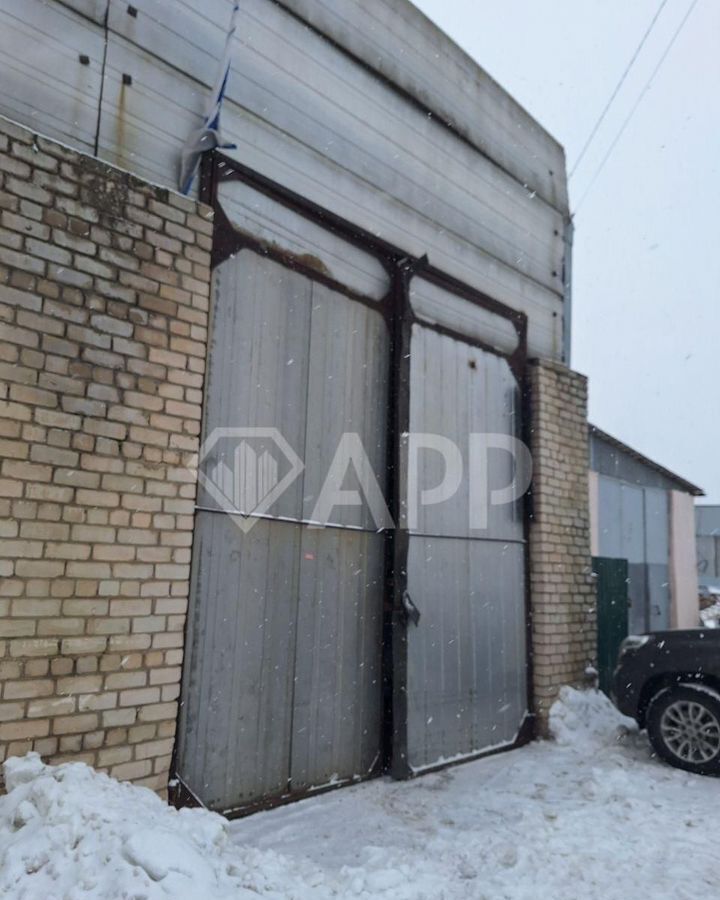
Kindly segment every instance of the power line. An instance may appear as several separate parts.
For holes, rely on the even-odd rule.
[[[589,135],[578,156],[569,175],[569,179],[571,179],[579,165],[622,86],[653,29],[661,13],[668,0],[662,0],[642,38],[635,50],[621,77],[601,113]]]
[[[685,15],[681,21],[643,88],[634,105],[625,119],[577,205],[574,211],[574,215],[578,212],[584,201],[603,170],[607,162],[626,129],[636,111],[659,71],[699,0],[693,0]]]

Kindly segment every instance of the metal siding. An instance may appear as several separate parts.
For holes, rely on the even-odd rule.
[[[235,259],[227,260],[214,271],[212,342],[209,357],[203,432],[205,441],[216,427],[278,427],[295,452],[301,456],[305,440],[308,364],[313,283],[308,279],[248,250],[242,250]],[[303,486],[301,477],[268,510],[274,515],[301,518],[303,510]],[[224,444],[218,444],[203,461],[203,470],[209,474],[218,463],[233,464],[223,452]],[[221,505],[201,484],[198,493],[198,505],[216,508]]]
[[[380,677],[384,578],[384,537],[353,508],[336,510],[332,521],[357,527],[368,525],[370,532],[337,528],[322,530],[272,519],[257,520],[246,536],[205,489],[198,503],[218,511],[198,513],[193,561],[192,592],[178,771],[193,792],[214,809],[230,810],[259,799],[369,774],[379,759],[382,702]],[[251,251],[245,249],[216,268],[214,277],[212,335],[203,431],[206,441],[216,427],[274,427],[299,451],[304,451],[309,468],[273,506],[271,514],[298,518],[309,515],[342,431],[352,430],[361,435],[377,471],[384,473],[388,339],[385,321],[378,312]],[[202,466],[209,475],[224,456],[214,451]]]
[[[661,489],[646,488],[644,491],[646,542],[645,558],[648,563],[661,564],[667,565],[670,555],[670,539],[669,530],[670,522],[668,493]]]
[[[239,181],[226,181],[218,184],[218,196],[224,211],[233,225],[242,231],[279,249],[293,254],[306,264],[333,278],[347,287],[372,299],[382,300],[389,292],[389,278],[386,270],[376,258],[267,196]]]
[[[410,3],[386,0],[340,3],[323,0],[282,0],[282,4],[319,29],[360,59],[437,113],[442,121],[449,121],[485,154],[515,176],[519,182],[527,184],[559,209],[568,211],[564,150],[529,114],[465,53]]]
[[[369,460],[371,471],[384,495],[386,476],[386,428],[387,422],[389,337],[385,321],[380,313],[315,283],[312,290],[312,314],[307,395],[308,399],[303,496],[303,518],[312,519],[315,505],[343,434],[358,433]],[[367,504],[360,506],[337,506],[331,511],[329,522],[375,530],[383,524],[374,522]],[[357,478],[350,465],[345,489],[357,489]]]
[[[233,71],[237,75],[228,82],[227,99],[287,134],[335,164],[356,174],[382,193],[421,212],[433,209],[433,219],[550,289],[562,293],[560,274],[563,259],[562,214],[540,199],[530,189],[452,134],[444,125],[407,102],[406,98],[278,6],[263,0],[248,0],[240,9]],[[230,4],[208,10],[219,27],[213,31],[183,3],[173,8],[172,22],[163,27],[162,5],[155,0],[140,3],[138,20],[114,12],[111,25],[149,54],[163,47],[162,58],[209,87],[216,74],[211,61],[219,56]],[[214,57],[208,57],[206,48],[216,46]]]
[[[155,183],[177,187],[181,151],[189,135],[201,125],[206,92],[199,84],[159,59],[109,31],[100,126],[98,155],[116,165]],[[126,85],[123,81],[124,74],[132,76],[132,84]]]
[[[417,531],[439,535],[469,536],[469,466],[468,443],[470,434],[507,434],[518,437],[520,433],[520,400],[518,387],[507,360],[416,324],[412,328],[410,375],[410,432],[441,435],[454,441],[462,454],[464,478],[457,493],[444,503],[419,508]],[[487,532],[498,539],[521,540],[523,535],[522,504],[489,507]],[[445,466],[438,452],[421,450],[418,455],[418,484],[427,488],[442,482]],[[489,484],[496,489],[512,482],[512,459],[509,453],[493,450],[489,456]]]
[[[648,563],[646,567],[646,573],[648,596],[648,627],[650,631],[664,630],[670,628],[670,606],[671,602],[670,581],[670,570],[668,562],[663,563]]]
[[[104,30],[77,13],[57,3],[42,3],[37,0],[4,0],[0,13],[0,68],[2,87],[0,94],[0,114],[16,120],[37,131],[91,153],[94,149],[98,112],[104,44]],[[90,65],[82,65],[78,59],[82,53],[90,58]]]
[[[417,625],[408,625],[408,759],[412,768],[419,770],[446,760],[511,742],[516,737],[527,708],[523,516],[521,503],[490,507],[487,532],[470,531],[467,440],[471,433],[496,433],[517,436],[521,429],[519,388],[505,359],[415,324],[412,329],[410,373],[410,431],[440,434],[453,440],[463,452],[464,478],[459,492],[445,503],[421,508],[416,533],[409,538],[408,593],[422,615]],[[439,453],[426,451],[419,456],[418,486],[434,486],[442,480],[444,469]],[[511,455],[495,451],[490,454],[489,479],[491,487],[505,487],[512,479]],[[407,461],[406,457],[402,481],[407,490]]]
[[[601,436],[591,430],[590,435],[591,461],[591,468],[599,474],[642,487],[660,488],[666,491],[677,489],[677,483],[652,467],[645,464],[628,453],[623,452],[620,448],[603,440]]]
[[[367,181],[323,157],[290,134],[286,134],[231,102],[227,102],[223,109],[224,133],[238,147],[228,155],[340,215],[409,253],[419,257],[427,253],[433,265],[478,290],[528,315],[528,353],[539,357],[560,359],[562,352],[562,296],[489,255],[462,235],[447,230],[443,221],[434,221],[425,214],[429,207],[426,199],[422,213],[373,189]],[[470,209],[472,215],[483,216],[483,211]]]
[[[519,342],[518,333],[511,321],[419,277],[415,277],[411,282],[410,295],[411,306],[416,316],[426,322],[449,328],[486,343],[505,353],[511,353],[516,350]]]
[[[695,510],[698,535],[720,535],[720,506],[715,507],[705,506],[697,506]]]
[[[629,626],[631,631],[660,630],[669,626],[671,597],[669,567],[669,517],[667,492],[661,488],[635,486],[601,474],[599,478],[599,505],[600,555],[628,559],[628,596],[630,601]]]
[[[284,792],[288,789],[293,670],[300,536],[300,526],[260,520],[246,536],[229,516],[218,513],[198,513],[195,530],[191,603],[188,625],[178,756],[178,773],[194,793],[210,808],[226,811],[264,796]]]
[[[410,765],[416,770],[514,741],[527,709],[523,545],[486,541],[410,536],[407,589],[422,614],[418,626],[408,626],[408,751]]]
[[[428,252],[434,265],[529,316],[529,352],[540,357],[562,357],[562,214],[535,194],[520,180],[492,162],[339,49],[268,0],[253,0],[242,7],[237,50],[223,113],[225,134],[237,143],[236,156],[250,166],[418,256]],[[126,4],[113,0],[110,8],[106,73],[100,117],[99,156],[150,180],[175,187],[181,149],[188,135],[199,125],[231,6],[218,0],[200,13],[187,3],[170,4],[168,0],[138,0],[138,17],[128,16]],[[57,4],[28,0],[22,10],[43,21],[68,15],[95,32],[91,68],[77,65],[73,42],[72,66],[82,69],[80,88],[71,77],[70,97],[79,104],[80,114],[64,100],[63,63],[49,64],[52,54],[45,53],[31,72],[21,68],[32,51],[17,55],[21,69],[6,112],[32,125],[31,105],[44,111],[37,121],[40,130],[92,150],[100,92],[99,78],[103,33],[97,25]],[[493,101],[513,105],[509,97],[492,88]],[[3,67],[11,75],[12,45]],[[122,74],[131,75],[133,84],[123,85]]]
[[[255,0],[241,11],[238,48],[223,114],[224,132],[238,146],[230,155],[418,256],[428,251],[434,264],[529,315],[529,347],[535,355],[559,358],[562,351],[562,224],[559,215],[530,192],[410,104],[403,97],[267,0]],[[167,46],[162,55],[208,86],[215,74],[203,45],[221,48],[222,29],[199,24],[197,14],[181,3],[165,25],[158,0],[143,0],[136,22],[118,13],[113,25],[150,52]],[[217,8],[215,22],[224,23],[228,5]]]
[[[379,738],[382,709],[380,658],[382,632],[383,554],[385,538],[381,535],[331,529],[321,530],[303,529],[300,568],[300,593],[297,632],[297,656],[294,687],[292,756],[290,770],[293,791],[342,780],[368,776],[379,761]]]
[[[718,563],[718,545],[720,542],[718,538],[705,535],[698,535],[696,539],[698,564],[698,572],[702,581],[704,577],[714,578],[720,576],[720,566]]]

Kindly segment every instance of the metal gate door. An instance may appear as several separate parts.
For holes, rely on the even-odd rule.
[[[312,519],[316,501],[343,432],[358,433],[376,474],[385,469],[388,333],[382,312],[249,249],[244,249],[215,268],[212,339],[205,407],[203,477],[199,494],[177,769],[184,785],[210,807],[229,812],[256,802],[371,774],[379,764],[381,709],[381,651],[384,539],[362,507],[335,507],[319,524]],[[279,451],[278,436],[305,461],[305,468],[262,513],[243,518],[272,486],[282,483],[289,460]]]
[[[612,684],[612,676],[617,660],[620,644],[628,634],[628,560],[603,557],[594,557],[592,563],[597,586],[597,642],[599,686],[602,691],[609,695]]]
[[[416,623],[407,625],[407,756],[405,762],[413,772],[514,742],[527,715],[525,568],[524,514],[521,501],[488,507],[486,527],[478,528],[470,477],[470,436],[521,436],[521,390],[510,360],[520,341],[512,322],[420,278],[415,278],[410,294],[414,323],[410,334],[409,433],[432,434],[451,441],[462,456],[463,477],[456,492],[446,502],[418,507],[417,522],[407,521],[407,599],[420,614]],[[509,452],[497,451],[488,456],[488,483],[498,489],[513,481],[513,460]],[[413,483],[430,487],[442,482],[444,465],[438,453],[432,451],[416,458],[419,469]],[[406,458],[406,488],[412,462]],[[415,502],[409,493],[405,506]]]
[[[408,523],[406,439],[409,431],[436,434],[457,444],[467,470],[470,435],[520,436],[527,318],[433,268],[426,258],[414,258],[233,161],[215,154],[205,173],[205,195],[215,206],[213,305],[186,647],[175,771],[185,789],[209,806],[229,813],[392,769],[397,776],[513,743],[527,714],[524,515],[521,502],[492,508],[480,534],[469,516],[473,501],[468,478],[447,504],[421,510],[418,523]],[[369,471],[389,505],[395,527],[380,527],[371,504],[317,505],[342,436],[350,434],[367,456],[335,486],[338,497]],[[500,488],[512,480],[512,461],[501,453],[491,457],[489,483]],[[432,459],[423,460],[422,483],[431,485],[437,474]],[[423,615],[416,625],[405,614],[415,603]]]

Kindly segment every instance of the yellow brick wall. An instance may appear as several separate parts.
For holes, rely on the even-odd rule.
[[[194,455],[198,446],[206,349],[212,221],[209,209],[0,120],[0,759],[35,748],[47,760],[82,759],[115,776],[165,790],[173,745],[181,669],[195,497]]]
[[[541,735],[546,734],[549,709],[565,683],[578,686],[586,683],[586,667],[596,665],[596,601],[590,545],[589,478],[589,440],[587,422],[587,378],[558,364],[533,360],[529,367],[531,423],[531,451],[533,456],[532,515],[530,530],[530,574],[534,703]]]

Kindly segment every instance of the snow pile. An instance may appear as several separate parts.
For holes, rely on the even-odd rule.
[[[149,790],[116,781],[79,762],[46,767],[35,753],[22,758],[10,758],[4,765],[8,795],[0,798],[0,896],[21,900],[114,900],[118,898],[178,900],[258,900],[258,896],[281,900],[310,897],[316,880],[312,866],[305,882],[302,869],[270,851],[238,848],[229,841],[227,820],[202,809],[175,811]]]
[[[34,754],[5,763],[9,794],[0,800],[0,898],[15,900],[359,900],[626,900],[630,886],[640,884],[652,897],[710,899],[720,895],[715,839],[720,779],[700,778],[654,761],[645,738],[597,692],[564,689],[551,712],[554,739],[404,782],[379,779],[232,822],[202,810],[172,810],[150,791],[114,781],[80,763],[48,767]]]
[[[550,731],[557,743],[565,746],[588,750],[593,748],[613,745],[626,738],[629,733],[638,731],[635,722],[619,713],[606,696],[598,690],[578,690],[565,685],[561,690],[558,698],[550,710]]]

